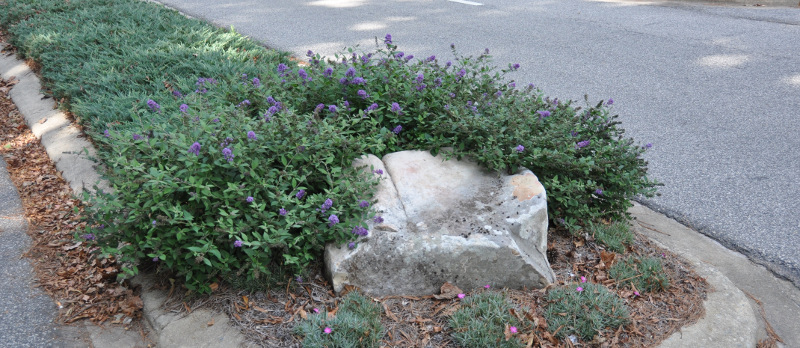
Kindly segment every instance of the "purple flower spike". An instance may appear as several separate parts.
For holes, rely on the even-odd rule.
[[[93,240],[95,239],[95,235],[90,233],[89,234],[85,234],[83,235],[83,239],[87,240],[91,241],[89,240]]]
[[[240,248],[241,246],[242,248],[243,242],[240,240],[236,240],[234,243],[234,247]]]
[[[609,99],[607,102],[607,105],[611,105],[615,102],[614,101],[613,99]]]
[[[254,201],[254,197],[250,196],[249,195],[246,199],[246,200],[248,203],[252,203]]]
[[[374,222],[379,224],[384,222],[384,219],[380,216],[375,216],[375,218],[373,220]]]
[[[515,149],[516,151],[520,153],[524,151],[525,149],[523,145],[518,145]]]
[[[299,190],[295,196],[297,197],[295,198],[301,199],[306,195],[306,191],[302,189],[300,190]]]
[[[134,141],[142,139],[142,137],[141,136],[137,134],[133,134],[133,136],[132,136]]]
[[[288,69],[288,68],[289,67],[282,63],[280,63],[277,68],[277,71],[280,73],[282,73]]]
[[[351,68],[348,68],[345,74],[345,76],[350,77],[354,77],[356,75],[356,71],[353,67],[349,67]]]
[[[199,156],[199,153],[201,148],[201,144],[197,142],[194,142],[190,147],[188,151],[188,152],[197,156]]]
[[[363,99],[367,99],[369,96],[365,90],[358,90],[357,93],[357,95]]]
[[[588,146],[590,144],[590,140],[586,140],[579,142],[576,144],[576,148],[582,148]]]
[[[546,118],[550,116],[551,116],[551,112],[546,110],[542,110],[544,111],[537,111],[538,114],[540,119]]]
[[[248,131],[247,134],[247,138],[251,140],[256,140],[257,138],[257,137],[254,131]]]
[[[180,110],[182,113],[186,113],[187,112],[189,107],[188,106],[187,104],[181,104],[180,106]]]
[[[235,157],[233,154],[231,149],[226,147],[226,148],[223,149],[222,152],[225,158],[228,162],[232,162],[234,157]]]
[[[595,194],[599,196],[599,195],[603,195],[603,190],[599,188],[595,190]]]
[[[365,208],[369,207],[370,203],[368,201],[364,200],[363,200],[359,203],[359,207],[364,208]]]
[[[396,134],[396,135],[400,133],[402,130],[402,126],[400,125],[396,126],[392,131],[392,133]]]
[[[337,108],[336,105],[330,105],[329,107],[329,111],[332,113],[336,113],[337,112]]]
[[[368,111],[373,111],[377,109],[378,108],[378,104],[376,103],[374,103],[368,107],[367,110]]]
[[[377,169],[372,172],[379,175],[382,175],[384,173],[382,169]]]
[[[401,108],[398,103],[395,102],[391,104],[391,108],[390,109],[391,111],[399,114],[401,112]]]
[[[330,199],[326,199],[324,203],[321,205],[320,210],[323,214],[325,212],[332,207],[333,201]]]
[[[340,222],[337,216],[332,214],[333,215],[330,215],[328,219],[329,223],[329,227],[331,227],[339,223]]]
[[[385,44],[392,44],[392,36],[390,34],[386,34],[384,41]]]
[[[301,79],[306,80],[308,79],[308,75],[306,71],[303,69],[299,69],[298,71],[298,75]]]
[[[254,87],[259,87],[261,86],[260,79],[256,77],[252,79],[252,83]]]
[[[332,76],[333,70],[332,68],[326,68],[324,72],[323,73],[324,76],[330,78]]]
[[[282,207],[279,211],[279,215],[283,216],[287,215],[287,210],[283,208]]]
[[[151,260],[154,262],[158,262],[160,259],[157,257],[155,257]]]
[[[106,129],[103,134],[105,135],[103,136],[107,138],[110,137],[110,133],[108,129]]]
[[[645,149],[649,149],[653,146],[652,143],[648,143],[645,145]]]
[[[353,250],[351,249],[355,249],[356,245],[355,242],[352,242],[348,243],[348,249]]]
[[[156,112],[160,112],[161,107],[160,106],[158,103],[151,99],[148,99],[147,104],[151,111]]]

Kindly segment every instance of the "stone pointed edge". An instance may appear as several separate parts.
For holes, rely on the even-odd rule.
[[[81,195],[86,190],[92,192],[95,185],[108,192],[109,186],[94,168],[98,164],[90,159],[96,156],[96,151],[91,143],[84,138],[79,137],[82,132],[72,124],[63,112],[56,110],[54,101],[40,92],[41,88],[40,80],[32,70],[22,61],[11,55],[0,55],[0,75],[4,79],[16,78],[20,81],[10,90],[9,95],[23,116],[28,126],[36,137],[40,139],[41,143],[63,177],[69,184],[74,194]],[[6,46],[5,42],[0,44],[0,49]]]
[[[55,109],[55,102],[40,93],[41,86],[39,78],[24,62],[11,55],[0,54],[0,75],[4,80],[14,77],[20,81],[10,90],[9,95],[35,136],[40,139],[48,155],[76,195],[80,195],[85,189],[91,191],[96,183],[99,188],[108,191],[108,182],[102,180],[96,169],[97,163],[89,159],[96,155],[96,150],[90,142],[78,137],[82,132],[70,123],[65,114]],[[241,347],[244,343],[245,339],[238,329],[232,326],[226,314],[201,309],[183,317],[165,312],[161,307],[166,295],[147,285],[146,275],[140,275],[132,279],[132,283],[142,285],[143,312],[145,323],[149,328],[153,339],[163,348],[180,347]],[[91,339],[98,342],[95,346],[100,346],[108,336],[92,334]],[[6,43],[0,42],[0,50],[5,47]],[[212,318],[215,324],[209,326]],[[108,332],[115,330],[107,327]]]
[[[685,250],[669,247],[659,241],[645,229],[638,229],[656,245],[675,253],[688,262],[696,272],[708,282],[711,288],[704,303],[705,315],[693,324],[685,326],[662,342],[656,347],[663,348],[700,347],[744,347],[751,348],[756,346],[760,327],[760,321],[745,294],[738,288],[722,272]],[[634,207],[630,209],[630,213],[638,220],[646,214],[659,214],[636,203]],[[666,216],[661,218],[670,220]]]

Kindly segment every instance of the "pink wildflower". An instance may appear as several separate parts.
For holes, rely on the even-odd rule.
[[[578,292],[582,292],[583,290],[583,288],[581,287],[577,287],[576,290]]]
[[[319,309],[317,308],[313,308],[313,312],[315,313],[319,313]]]
[[[465,294],[461,293],[457,295],[459,299],[461,299],[465,298]]]
[[[515,326],[511,326],[510,328],[509,326],[509,332],[513,334],[515,334],[519,331],[518,330]]]
[[[485,289],[489,289],[490,287],[490,285],[488,284],[484,286]]]
[[[332,329],[329,327],[325,327],[323,331],[325,334],[329,334],[332,333]]]
[[[583,283],[585,283],[587,280],[585,276],[581,276],[580,278],[580,282]]]

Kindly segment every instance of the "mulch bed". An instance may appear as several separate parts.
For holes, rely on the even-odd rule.
[[[85,224],[79,219],[83,208],[54,166],[39,141],[32,135],[7,93],[16,81],[0,81],[0,153],[8,164],[8,169],[22,199],[34,244],[27,256],[32,259],[40,285],[60,307],[60,320],[67,323],[82,319],[140,327],[142,301],[133,290],[115,281],[119,269],[113,260],[99,258],[73,237]],[[568,339],[558,340],[549,333],[543,314],[545,290],[478,290],[483,291],[504,291],[509,299],[532,310],[517,315],[526,316],[539,327],[531,332],[519,332],[530,346],[555,347],[639,347],[654,346],[684,325],[694,322],[704,314],[702,303],[709,286],[689,266],[668,251],[660,249],[639,235],[628,253],[661,257],[672,285],[667,291],[637,296],[629,289],[616,289],[605,272],[620,255],[607,252],[589,236],[575,237],[561,231],[552,230],[549,236],[548,257],[561,285],[574,282],[582,275],[590,281],[607,285],[631,306],[632,324],[595,338],[592,342],[573,342]],[[304,281],[292,280],[263,291],[251,293],[220,284],[211,295],[200,298],[185,297],[184,291],[175,291],[166,307],[175,312],[184,312],[202,306],[225,311],[255,345],[267,347],[301,347],[301,341],[292,332],[295,323],[312,314],[315,308],[336,314],[338,299],[316,265]],[[452,294],[447,296],[395,296],[374,299],[385,309],[381,320],[388,333],[381,344],[387,347],[457,347],[449,335],[448,318],[459,306],[459,300]]]

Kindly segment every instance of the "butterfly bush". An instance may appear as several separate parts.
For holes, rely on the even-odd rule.
[[[136,273],[139,260],[160,259],[159,265],[185,276],[188,287],[206,292],[212,277],[233,272],[254,279],[278,264],[294,267],[298,273],[321,254],[326,242],[351,247],[384,219],[372,212],[372,189],[384,172],[377,168],[353,169],[353,160],[366,153],[378,155],[409,149],[423,149],[450,158],[469,158],[489,170],[514,174],[520,166],[533,170],[547,189],[549,217],[558,224],[575,229],[593,220],[626,218],[632,197],[653,195],[658,183],[649,179],[642,155],[651,145],[638,145],[624,136],[607,99],[593,105],[549,98],[531,84],[520,90],[505,74],[521,68],[515,64],[498,70],[487,51],[476,57],[463,57],[453,49],[454,59],[442,63],[436,56],[419,59],[400,51],[390,35],[385,36],[383,46],[365,54],[352,49],[328,59],[309,51],[304,66],[287,61],[263,63],[259,71],[197,78],[194,92],[176,98],[167,91],[141,100],[159,100],[162,104],[141,103],[126,127],[112,128],[105,137],[100,129],[95,140],[102,146],[114,193],[101,193],[92,200],[92,226],[106,225],[105,229],[87,228],[104,251],[126,262],[128,275]],[[152,220],[160,221],[157,226],[146,226]]]

